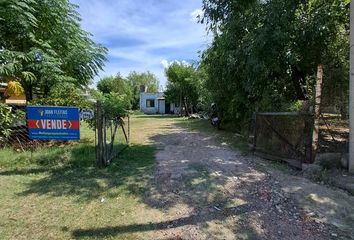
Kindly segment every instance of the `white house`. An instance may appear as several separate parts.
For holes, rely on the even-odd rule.
[[[167,114],[174,113],[175,111],[175,105],[172,103],[167,102],[165,98],[164,93],[162,92],[153,93],[141,92],[140,95],[140,109],[143,113],[148,114]]]

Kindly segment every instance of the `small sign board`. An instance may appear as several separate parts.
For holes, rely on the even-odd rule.
[[[90,109],[82,109],[80,112],[80,119],[83,120],[89,120],[94,118],[94,111]]]
[[[79,108],[73,107],[64,107],[42,106],[27,106],[27,123],[29,131],[29,138],[33,140],[80,140],[80,125]]]

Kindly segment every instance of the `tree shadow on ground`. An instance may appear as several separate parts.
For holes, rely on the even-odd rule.
[[[137,224],[127,225],[112,227],[107,227],[91,229],[78,229],[73,231],[72,235],[77,238],[84,237],[93,237],[97,236],[104,237],[112,237],[120,234],[151,231],[170,229],[172,225],[174,229],[175,228],[193,224],[198,224],[206,222],[212,220],[223,220],[227,217],[239,214],[245,213],[247,210],[247,206],[245,205],[237,208],[233,208],[225,209],[222,213],[220,212],[214,216],[200,214],[198,215],[193,215],[172,220],[167,221],[163,221],[155,223]]]
[[[186,226],[202,226],[214,221],[223,223],[232,221],[227,227],[236,236],[241,234],[253,239],[269,238],[276,239],[308,239],[309,234],[314,239],[329,239],[327,232],[320,233],[321,225],[306,219],[301,210],[294,210],[295,203],[283,193],[272,177],[268,173],[260,172],[242,153],[229,151],[206,135],[186,131],[154,135],[150,140],[157,146],[145,145],[132,145],[118,157],[111,166],[105,169],[98,169],[94,167],[95,150],[93,146],[77,146],[71,150],[70,158],[63,157],[61,151],[56,152],[56,157],[52,156],[50,160],[50,169],[45,163],[46,155],[39,159],[38,164],[42,164],[42,168],[23,170],[11,170],[0,173],[1,175],[28,174],[34,173],[40,175],[25,186],[26,190],[18,195],[25,196],[33,194],[55,196],[74,196],[80,201],[97,200],[104,192],[107,197],[115,197],[124,192],[137,196],[140,201],[152,209],[158,209],[164,212],[174,208],[178,208],[181,203],[190,211],[187,216],[176,216],[172,218],[167,218],[162,221],[146,223],[97,228],[81,229],[72,229],[73,238],[88,238],[113,237],[120,234],[162,230]],[[153,176],[155,147],[162,150],[156,153],[157,163],[156,170]],[[216,238],[213,234],[208,238]],[[61,160],[56,164],[56,158]],[[207,226],[202,228],[208,230]],[[229,220],[234,218],[238,220]]]
[[[151,170],[153,165],[154,146],[133,145],[124,151],[113,161],[112,165],[104,169],[98,169],[94,166],[95,160],[95,150],[94,146],[84,146],[72,149],[70,161],[65,164],[42,168],[28,169],[18,169],[1,172],[0,175],[11,175],[39,173],[41,175],[27,184],[25,192],[19,193],[20,196],[26,196],[31,194],[44,195],[50,195],[55,197],[64,196],[71,196],[75,197],[80,201],[90,201],[99,197],[104,193],[111,196],[119,194],[118,188],[122,191],[129,191],[137,193],[141,192],[151,174]],[[54,158],[60,156],[52,156],[51,159],[41,159],[41,161],[49,160],[50,163]]]
[[[293,200],[285,195],[272,177],[268,174],[259,170],[240,152],[233,152],[217,143],[208,136],[193,132],[184,131],[156,135],[150,138],[161,151],[156,153],[157,164],[154,175],[146,186],[139,190],[142,202],[153,209],[159,209],[166,213],[166,221],[150,222],[140,224],[122,225],[109,227],[84,229],[73,229],[72,234],[73,238],[81,237],[85,238],[112,237],[122,234],[171,229],[187,226],[192,226],[203,229],[209,238],[223,238],[217,234],[221,233],[223,229],[233,233],[233,237],[244,236],[249,239],[304,239],[329,238],[328,232],[323,232],[323,227],[311,220],[307,220],[304,214]],[[170,210],[177,210],[183,213],[168,215]],[[216,223],[217,227],[210,229],[210,224]],[[188,239],[188,229],[185,233]],[[130,191],[133,192],[130,185]]]
[[[154,114],[150,115],[146,114],[148,115],[139,115],[135,116],[135,118],[140,119],[171,119],[180,118],[179,116],[171,114],[166,114],[162,115]]]

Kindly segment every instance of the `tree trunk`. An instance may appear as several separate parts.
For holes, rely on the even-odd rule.
[[[96,165],[99,167],[104,167],[104,154],[103,147],[104,149],[103,136],[103,119],[102,106],[100,101],[97,101],[97,105],[96,119],[97,140],[98,140],[96,148]]]
[[[179,116],[182,117],[182,90],[180,93],[180,98],[179,111]]]
[[[185,112],[185,116],[189,116],[189,112],[188,107],[187,100],[188,99],[184,98],[184,104]]]
[[[48,97],[50,90],[50,88],[47,82],[46,81],[44,88],[43,96],[44,95],[43,97],[45,98]]]
[[[24,85],[22,84],[23,87],[25,91],[26,101],[32,101],[33,99],[33,89],[32,85]]]
[[[305,75],[298,67],[298,66],[293,65],[292,67],[291,65],[292,71],[292,77],[293,85],[295,89],[297,98],[299,100],[307,100],[307,96],[306,95],[307,93],[305,87],[304,89],[305,81]]]

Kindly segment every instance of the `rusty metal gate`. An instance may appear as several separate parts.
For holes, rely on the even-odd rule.
[[[313,117],[311,114],[307,114],[295,112],[280,112],[272,113],[268,112],[266,113],[255,113],[255,119],[254,132],[253,147],[255,154],[264,158],[274,160],[279,160],[288,162],[289,164],[298,168],[302,168],[302,163],[312,163],[311,149],[313,122]]]

